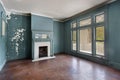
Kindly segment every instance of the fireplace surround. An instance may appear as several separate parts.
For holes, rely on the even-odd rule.
[[[41,31],[37,32],[39,31],[35,31],[33,32],[32,33],[32,39],[33,37],[32,42],[32,53],[33,61],[32,59],[33,62],[41,60],[50,59],[55,58],[54,54],[53,53],[53,45],[52,36],[52,32],[44,32],[46,31],[42,32]]]

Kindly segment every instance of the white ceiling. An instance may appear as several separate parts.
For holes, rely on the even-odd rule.
[[[14,11],[26,13],[33,13],[38,14],[42,16],[45,16],[50,17],[56,19],[62,19],[70,17],[74,15],[90,8],[102,3],[106,1],[109,1],[107,0],[2,0],[3,3],[7,11],[13,12]]]

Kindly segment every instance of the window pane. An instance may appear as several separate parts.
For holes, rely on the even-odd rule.
[[[76,23],[72,23],[71,27],[72,25],[72,28],[76,28],[77,24]]]
[[[76,31],[72,31],[72,49],[75,50],[76,50]]]
[[[96,42],[96,53],[97,55],[101,55],[104,56],[104,42]]]
[[[80,26],[84,26],[92,24],[91,23],[91,18],[83,20],[80,21]]]
[[[96,40],[104,40],[104,27],[96,27]]]
[[[80,30],[80,51],[82,52],[91,53],[92,51],[91,44],[92,46],[92,33],[91,29],[83,29],[85,30]]]
[[[72,36],[72,40],[76,41],[76,31],[73,31]]]
[[[102,14],[97,16],[96,17],[96,23],[104,22],[104,14]]]
[[[76,50],[76,41],[72,41],[72,49],[75,50]]]

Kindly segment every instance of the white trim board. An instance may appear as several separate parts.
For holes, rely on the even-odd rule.
[[[1,71],[6,63],[6,59],[0,66],[0,71]]]

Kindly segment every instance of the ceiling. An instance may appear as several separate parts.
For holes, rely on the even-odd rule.
[[[59,20],[67,18],[79,13],[95,6],[104,2],[108,1],[110,0],[2,0],[3,3],[7,11],[11,12],[15,12],[30,13],[37,14],[43,16],[49,17]]]

